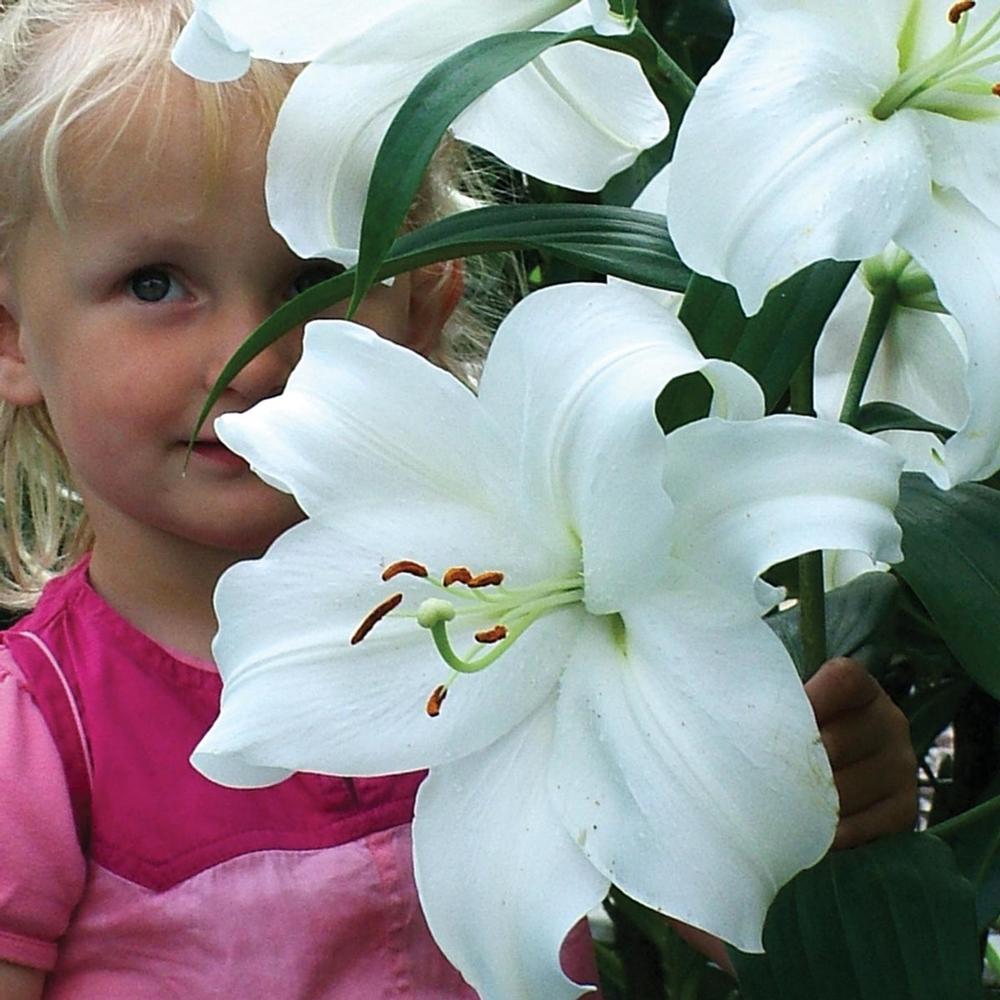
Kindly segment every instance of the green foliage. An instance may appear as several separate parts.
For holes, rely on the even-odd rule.
[[[759,313],[748,319],[743,312],[732,288],[711,279],[695,275],[689,286],[679,315],[704,354],[733,361],[754,375],[764,390],[768,409],[773,410],[786,393],[796,371],[812,352],[829,315],[857,267],[854,263],[823,261],[803,270],[771,291]]]
[[[903,477],[897,515],[904,532],[904,560],[897,570],[923,602],[948,645],[972,680],[995,698],[1000,697],[1000,617],[997,612],[1000,595],[1000,493],[980,484],[963,484],[947,492],[939,490],[924,476],[907,472]]]
[[[782,890],[769,913],[764,933],[765,955],[751,956],[731,950],[745,1000],[978,1000],[982,994],[973,889],[957,868],[952,851],[930,834],[903,834],[848,851],[831,853],[822,863],[801,874]]]

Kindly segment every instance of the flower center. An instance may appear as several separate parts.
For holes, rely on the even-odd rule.
[[[421,563],[408,559],[394,562],[382,572],[385,583],[401,574],[419,578],[435,594],[422,600],[415,612],[397,611],[405,601],[403,593],[395,593],[378,604],[364,619],[351,638],[351,645],[361,642],[382,619],[393,613],[400,617],[413,619],[419,626],[429,630],[439,654],[452,672],[450,677],[432,692],[426,706],[427,714],[436,718],[453,680],[460,675],[478,673],[496,662],[535,621],[559,609],[582,602],[584,593],[582,573],[553,578],[522,587],[506,585],[503,572],[494,570],[474,574],[467,566],[456,566],[445,570],[438,579]],[[456,651],[448,627],[465,626],[467,652],[462,656]]]
[[[973,31],[969,31],[970,17],[976,5],[975,0],[962,0],[952,5],[947,16],[955,31],[949,42],[930,58],[906,68],[871,111],[876,119],[885,120],[903,107],[919,108],[965,120],[974,120],[1000,116],[1000,105],[982,99],[1000,97],[1000,84],[980,76],[978,71],[1000,61],[1000,9],[991,15]],[[899,46],[901,65],[905,67],[924,0],[913,0],[901,34]]]

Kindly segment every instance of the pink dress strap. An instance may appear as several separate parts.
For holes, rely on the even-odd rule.
[[[85,849],[89,840],[93,778],[92,758],[82,723],[78,696],[74,691],[74,680],[66,674],[45,642],[32,631],[8,631],[4,638],[7,647],[27,682],[36,695],[36,703],[53,737],[64,769],[80,846]]]

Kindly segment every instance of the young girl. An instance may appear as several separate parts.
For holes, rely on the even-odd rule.
[[[427,934],[413,887],[408,828],[419,775],[362,781],[301,774],[273,788],[245,791],[213,786],[188,766],[188,756],[216,716],[221,684],[210,661],[213,587],[226,566],[259,554],[302,515],[291,499],[260,481],[213,437],[209,419],[184,472],[188,436],[207,392],[236,345],[282,301],[331,273],[332,264],[297,259],[269,227],[262,193],[267,137],[293,71],[263,63],[241,82],[216,89],[192,82],[170,66],[168,54],[190,10],[190,0],[24,0],[0,6],[0,383],[9,608],[34,609],[6,634],[0,666],[0,1000],[44,997],[92,1000],[231,997],[443,1000],[473,996]],[[837,842],[844,847],[913,823],[914,769],[903,719],[858,666],[838,660],[811,681],[810,693],[837,776],[844,815]],[[420,271],[372,291],[358,320],[428,356],[448,360],[442,333],[461,279]],[[240,411],[281,390],[298,354],[300,338],[289,334],[239,373],[212,413]],[[588,940],[582,928],[564,948],[565,969],[579,981],[595,981]]]

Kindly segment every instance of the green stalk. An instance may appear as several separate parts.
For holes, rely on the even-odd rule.
[[[804,660],[804,680],[812,676],[827,659],[825,597],[823,565],[823,556],[821,550],[800,555],[797,561],[799,584],[800,633]],[[792,412],[815,417],[813,398],[814,356],[809,354],[798,369],[790,385],[791,407]]]
[[[949,819],[928,828],[927,832],[947,841],[951,840],[967,828],[988,822],[995,823],[1000,817],[1000,794],[977,806]]]
[[[898,291],[894,280],[880,285],[873,291],[873,302],[848,384],[839,421],[855,426],[863,394],[878,350],[898,301]]]

